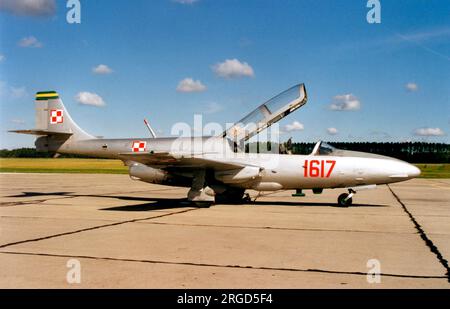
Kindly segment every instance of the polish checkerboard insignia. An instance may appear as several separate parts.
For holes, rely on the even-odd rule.
[[[63,123],[64,119],[63,112],[63,110],[51,110],[50,113],[50,124],[58,124]]]
[[[134,141],[132,145],[132,151],[135,152],[145,152],[146,150],[146,142],[144,141]]]

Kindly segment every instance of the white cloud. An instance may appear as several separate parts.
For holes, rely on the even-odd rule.
[[[205,114],[213,114],[222,111],[224,109],[223,106],[215,102],[210,102],[212,103],[208,103],[205,110],[202,112]]]
[[[185,4],[190,5],[195,3],[199,1],[200,0],[174,0],[172,1],[180,4]]]
[[[56,0],[0,0],[0,11],[3,11],[17,15],[28,16],[53,16],[56,12]]]
[[[6,58],[3,54],[0,54],[0,62],[3,62]]]
[[[212,68],[215,73],[220,77],[227,78],[252,77],[254,76],[254,71],[252,67],[246,62],[241,62],[236,59],[228,59],[223,62],[215,64]]]
[[[436,41],[440,40],[444,41],[450,37],[450,27],[445,27],[447,28],[434,29],[427,31],[418,32],[406,34],[395,33],[396,37],[393,40],[393,42],[407,42],[411,43],[420,48],[430,53],[450,61],[450,57],[447,55],[435,49],[433,49],[426,45],[424,45],[425,41],[431,40]]]
[[[43,47],[43,45],[38,39],[33,36],[28,36],[30,37],[26,37],[20,40],[18,44],[20,47],[29,48],[39,48]]]
[[[81,104],[86,105],[90,105],[100,107],[102,107],[106,105],[103,99],[98,95],[94,93],[86,92],[81,92],[76,95],[75,99]]]
[[[370,132],[370,135],[373,136],[380,137],[384,139],[389,139],[393,137],[388,133],[383,131],[376,130],[374,130]]]
[[[330,135],[337,135],[339,133],[337,129],[333,127],[327,129],[327,133]]]
[[[16,99],[25,97],[27,95],[26,88],[24,87],[9,87],[10,95],[12,98],[16,98]]]
[[[25,87],[16,87],[8,85],[9,84],[4,81],[0,81],[0,97],[5,97],[15,99],[19,99],[27,96],[27,92]]]
[[[176,90],[179,92],[201,92],[206,90],[207,89],[205,85],[199,80],[194,80],[191,78],[186,78],[179,82],[179,83]]]
[[[415,83],[409,82],[411,83],[407,83],[405,86],[406,89],[411,92],[414,92],[418,90],[418,85]]]
[[[346,94],[342,95],[338,95],[334,97],[334,102],[330,105],[330,109],[336,111],[353,111],[358,110],[361,108],[361,104],[357,97],[356,97],[352,94]]]
[[[111,68],[106,65],[102,64],[100,64],[92,69],[92,72],[95,74],[99,74],[103,75],[110,74],[114,71]]]
[[[414,133],[417,136],[444,136],[445,134],[445,133],[442,129],[438,128],[419,128],[415,130]]]
[[[294,121],[294,122],[285,126],[285,130],[288,132],[296,131],[300,131],[304,130],[304,125],[301,123],[297,121]]]
[[[437,28],[425,31],[417,32],[402,34],[398,34],[398,35],[401,39],[409,41],[420,42],[432,39],[439,38],[445,38],[443,39],[450,37],[450,27],[447,27],[443,28]]]
[[[5,82],[1,80],[0,81],[0,97],[2,97],[6,95],[7,93],[7,86],[6,82]]]
[[[15,124],[24,124],[26,123],[25,120],[21,119],[12,119],[11,122]]]

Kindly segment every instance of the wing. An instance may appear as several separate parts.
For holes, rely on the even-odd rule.
[[[171,169],[172,171],[180,170],[206,168],[213,170],[216,179],[227,184],[235,184],[242,183],[254,180],[260,177],[263,170],[263,168],[256,166],[232,162],[228,162],[222,159],[210,159],[202,157],[199,155],[195,156],[189,155],[175,155],[165,152],[163,153],[123,153],[119,154],[120,158],[125,161],[131,161],[140,163],[154,168]]]
[[[181,167],[188,168],[186,167],[199,168],[211,168],[215,170],[226,170],[241,169],[245,167],[243,164],[227,162],[223,160],[209,159],[204,158],[199,155],[174,155],[168,152],[144,153],[120,153],[119,156],[123,161],[132,161],[144,164],[148,166],[157,168],[174,167]]]

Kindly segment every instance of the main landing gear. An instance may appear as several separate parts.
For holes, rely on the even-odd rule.
[[[221,186],[223,187],[219,189],[215,186],[209,187],[207,183],[207,177],[206,170],[197,170],[194,172],[192,184],[191,188],[188,193],[188,201],[197,208],[208,208],[216,203],[227,204],[239,204],[251,202],[251,199],[249,195],[245,193],[245,189]]]
[[[352,189],[348,189],[349,194],[345,193],[339,195],[338,200],[338,205],[341,207],[349,207],[352,203],[352,198],[355,193],[356,195],[356,192]]]
[[[194,176],[191,188],[188,194],[188,200],[194,205],[199,208],[209,208],[213,204],[215,200],[214,196],[214,192],[211,188],[206,185],[205,176],[206,173],[205,170],[197,170],[194,174]]]

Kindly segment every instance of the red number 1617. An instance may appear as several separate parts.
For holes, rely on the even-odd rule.
[[[305,160],[304,167],[304,176],[305,178],[310,177],[314,178],[318,177],[323,178],[329,178],[335,166],[336,162],[337,161],[331,160]]]

